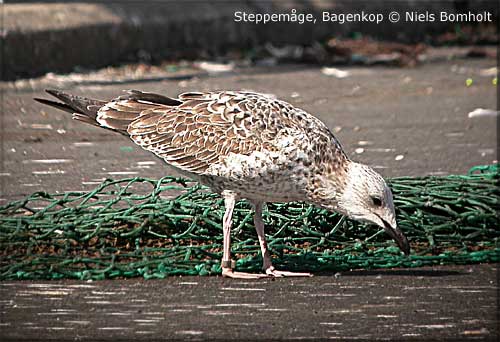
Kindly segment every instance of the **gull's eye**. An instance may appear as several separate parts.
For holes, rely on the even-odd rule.
[[[382,205],[382,201],[381,198],[374,196],[372,196],[371,199],[374,206],[379,207]]]

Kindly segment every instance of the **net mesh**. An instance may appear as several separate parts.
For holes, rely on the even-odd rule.
[[[167,177],[158,180],[137,177],[119,180],[106,180],[91,191],[54,194],[39,192],[0,207],[0,279],[57,279],[61,278],[98,279],[125,277],[163,278],[169,275],[205,275],[221,273],[223,200],[206,188],[181,178]],[[404,177],[391,179],[389,183],[393,191],[399,225],[410,241],[412,252],[410,257],[403,256],[395,244],[380,228],[351,221],[340,215],[302,203],[282,203],[268,204],[263,213],[268,241],[275,266],[282,269],[332,272],[360,268],[414,267],[439,264],[458,264],[500,261],[498,218],[499,200],[499,181],[497,165],[473,167],[467,175],[433,176],[417,178]],[[253,222],[253,212],[247,202],[241,201],[236,206],[233,217],[232,250],[237,270],[259,272],[262,261]]]

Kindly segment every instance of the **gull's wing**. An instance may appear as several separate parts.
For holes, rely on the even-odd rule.
[[[307,153],[310,163],[313,159],[318,166],[327,165],[326,160],[337,160],[339,165],[343,159],[347,158],[335,137],[321,121],[300,109],[294,107],[290,104],[263,94],[239,91],[203,92],[192,92],[181,94],[177,100],[157,94],[131,90],[126,94],[110,101],[96,100],[70,94],[57,90],[46,90],[62,102],[40,99],[35,100],[48,105],[72,113],[73,118],[93,125],[113,130],[130,137],[136,143],[179,169],[197,174],[203,174],[210,166],[227,161],[226,157],[231,154],[250,155],[253,151],[266,152],[282,151],[286,158],[294,158],[293,154]]]
[[[264,148],[273,149],[272,142],[282,124],[273,124],[273,119],[279,121],[278,117],[284,107],[272,99],[260,94],[241,92],[216,92],[198,93],[192,92],[179,95],[180,105],[145,109],[137,119],[128,124],[127,131],[133,141],[145,149],[152,152],[174,166],[186,171],[202,175],[212,165],[223,161],[224,157],[231,153],[247,155],[253,151],[260,150]]]

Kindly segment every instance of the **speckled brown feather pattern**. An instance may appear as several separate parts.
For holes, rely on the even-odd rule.
[[[260,94],[248,92],[194,92],[181,94],[178,99],[172,99],[171,105],[161,104],[143,100],[138,92],[134,90],[133,96],[122,96],[108,103],[98,111],[97,121],[102,125],[118,130],[126,130],[134,142],[182,170],[200,175],[205,173],[212,164],[222,162],[230,153],[248,155],[254,151],[277,150],[276,139],[291,132],[311,132],[316,143],[304,144],[310,146],[317,162],[323,164],[332,153],[341,158],[345,157],[339,144],[323,123],[307,113],[285,102]]]
[[[75,119],[116,131],[130,137],[135,143],[156,155],[185,175],[212,187],[214,191],[221,192],[225,190],[235,191],[242,197],[265,201],[309,200],[318,202],[316,197],[325,195],[330,200],[330,194],[320,193],[326,182],[334,193],[343,186],[348,159],[336,138],[322,122],[302,109],[268,95],[245,91],[188,92],[180,95],[175,99],[156,94],[130,90],[125,94],[110,101],[92,100],[56,91],[48,91],[65,103],[59,103],[38,99],[43,103],[72,112]]]

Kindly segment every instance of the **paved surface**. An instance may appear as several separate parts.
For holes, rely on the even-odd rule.
[[[266,340],[272,339],[301,340],[398,340],[496,340],[498,323],[497,306],[498,283],[495,279],[498,265],[447,267],[369,271],[355,271],[334,275],[320,275],[312,278],[247,281],[231,280],[219,277],[173,277],[162,280],[147,281],[140,279],[117,281],[81,282],[76,281],[30,282],[0,282],[1,337],[3,341],[14,340],[125,340]]]
[[[56,339],[86,340],[107,339],[117,340],[150,339],[266,339],[270,337],[285,339],[410,339],[421,340],[442,339],[495,339],[497,335],[497,264],[459,267],[448,266],[431,269],[345,272],[338,278],[331,274],[305,279],[278,279],[274,281],[244,282],[213,277],[207,278],[174,277],[159,281],[129,280],[86,283],[74,281],[48,282],[1,282],[0,339]],[[496,88],[489,77],[480,75],[497,63],[492,59],[467,59],[428,64],[413,69],[377,68],[345,68],[351,76],[341,79],[323,75],[318,68],[287,66],[270,69],[253,69],[218,77],[128,84],[89,84],[68,90],[100,98],[110,98],[120,93],[122,89],[136,88],[175,95],[182,91],[242,88],[272,93],[317,115],[335,132],[352,158],[372,165],[386,176],[464,173],[473,165],[490,163],[496,160],[496,118],[490,116],[468,119],[468,113],[478,108],[496,108]],[[120,178],[137,174],[158,177],[171,172],[148,153],[137,149],[123,137],[69,120],[68,115],[39,105],[31,99],[42,95],[41,91],[15,91],[6,86],[2,103],[2,136],[1,204],[37,191],[56,192],[91,189],[106,177]],[[471,87],[465,84],[467,78],[474,79]]]
[[[466,59],[425,65],[410,69],[386,68],[344,68],[352,74],[343,80],[323,75],[319,68],[292,66],[269,69],[252,69],[224,76],[176,81],[164,81],[128,84],[94,85],[90,84],[67,90],[97,98],[111,98],[121,94],[123,89],[137,88],[148,91],[170,94],[174,96],[183,91],[219,89],[247,89],[274,94],[318,116],[333,130],[353,159],[370,164],[386,176],[464,173],[474,165],[492,163],[496,158],[496,117],[468,118],[468,113],[478,108],[496,108],[496,88],[492,83],[492,77],[481,76],[481,71],[496,66],[495,59]],[[107,177],[116,178],[139,175],[158,177],[172,173],[151,154],[138,148],[125,137],[71,120],[68,114],[36,103],[32,97],[48,97],[41,90],[20,92],[5,90],[3,103],[3,137],[4,168],[1,172],[0,204],[7,199],[18,198],[36,191],[66,191],[90,189]],[[466,78],[473,78],[473,86],[466,87]]]

